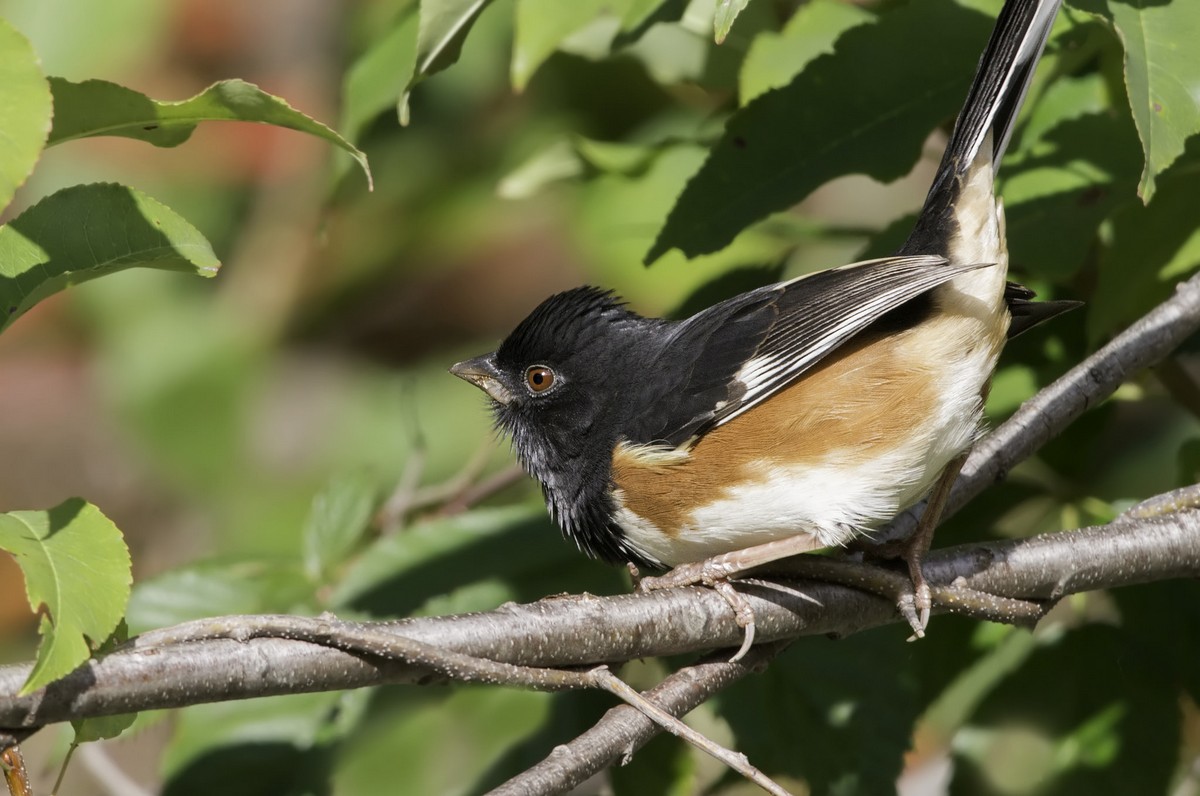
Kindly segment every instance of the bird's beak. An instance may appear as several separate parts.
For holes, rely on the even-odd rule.
[[[494,360],[494,354],[489,354],[457,363],[449,369],[451,373],[473,384],[483,390],[496,402],[502,404],[509,404],[513,397],[511,392],[504,386]]]

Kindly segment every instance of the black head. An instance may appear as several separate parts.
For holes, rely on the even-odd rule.
[[[611,454],[625,419],[632,410],[625,384],[644,375],[646,365],[659,351],[657,331],[665,322],[643,318],[627,309],[612,293],[584,286],[549,297],[522,321],[493,353],[455,364],[450,371],[484,390],[490,398],[498,427],[512,438],[517,455],[528,472],[541,482],[551,511],[560,527],[590,552],[608,558],[623,557],[597,547],[591,539],[584,538],[608,509],[607,492]]]

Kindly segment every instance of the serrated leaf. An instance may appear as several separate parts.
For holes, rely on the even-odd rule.
[[[932,127],[958,111],[978,56],[987,38],[992,21],[985,15],[962,8],[949,0],[906,5],[872,23],[850,29],[840,38],[833,54],[817,58],[787,86],[764,94],[733,115],[724,134],[700,170],[686,186],[645,259],[650,263],[675,247],[690,256],[717,251],[757,219],[792,206],[828,180],[847,173],[863,173],[883,181],[894,180],[911,170]]]
[[[112,184],[95,184],[70,187],[48,196],[0,228],[0,332],[42,299],[68,286],[133,267],[149,267],[166,270],[186,271],[205,276],[215,275],[219,264],[206,239],[192,225],[165,206],[133,188]]]
[[[55,77],[50,79],[54,100],[54,122],[47,145],[51,145],[86,137],[109,135],[136,139],[162,147],[175,147],[186,141],[202,121],[236,121],[268,124],[307,133],[333,144],[349,154],[361,166],[370,186],[372,179],[366,156],[337,132],[295,109],[282,99],[267,93],[251,83],[236,79],[219,81],[188,100],[167,102],[154,100],[139,92],[108,81],[92,80],[76,83]]]
[[[340,128],[352,141],[358,141],[369,122],[390,107],[394,109],[413,72],[416,62],[418,15],[414,7],[409,9],[394,23],[393,27],[354,62],[345,77],[343,106]]]
[[[1062,280],[1085,266],[1097,244],[1097,227],[1121,206],[1136,202],[1135,187],[1139,168],[1136,135],[1130,116],[1109,110],[1102,76],[1095,74],[1055,81],[1032,108],[1027,123],[1021,130],[1018,144],[1001,165],[999,189],[1004,199],[1011,267],[1025,280],[1030,274]],[[860,256],[866,258],[892,254],[912,229],[916,214],[902,217],[875,236]]]
[[[717,44],[723,43],[738,15],[747,7],[749,0],[719,0],[714,17],[714,28],[715,40]]]
[[[614,8],[613,0],[574,0],[568,3],[557,0],[517,0],[513,52],[510,70],[513,87],[519,91],[523,90],[534,73],[560,46],[566,39],[593,23],[598,17],[621,13],[624,9]],[[613,24],[613,34],[619,25]]]
[[[42,151],[51,126],[52,102],[49,87],[30,42],[5,20],[0,19],[0,211],[8,205],[18,187],[28,178]]]
[[[376,506],[378,488],[374,480],[363,475],[345,474],[333,479],[315,496],[302,533],[305,567],[309,577],[315,580],[322,580],[342,562],[364,535]]]
[[[132,581],[130,555],[119,530],[98,508],[75,497],[49,510],[11,512],[0,516],[0,547],[12,554],[23,572],[30,606],[43,615],[40,630],[42,637],[35,665],[21,691],[25,695],[71,672],[91,656],[93,645],[99,645],[116,629],[125,612]]]
[[[407,125],[409,118],[408,100],[414,86],[427,77],[448,67],[458,60],[463,43],[480,15],[492,0],[420,0],[415,64],[399,99],[398,112],[401,123]]]
[[[846,30],[874,19],[873,15],[860,7],[837,0],[815,0],[800,7],[779,33],[765,32],[755,37],[747,53],[739,73],[739,103],[744,106],[753,99],[771,89],[785,86],[813,60],[820,55],[832,52],[837,40]]]
[[[1200,8],[1192,1],[1157,2],[1118,0],[1075,0],[1072,4],[1107,20],[1115,30],[1124,47],[1125,80],[1131,109],[1143,147],[1145,162],[1137,192],[1148,203],[1155,193],[1157,177],[1183,153],[1187,139],[1200,132],[1200,60],[1195,57],[1193,42],[1200,40]]]

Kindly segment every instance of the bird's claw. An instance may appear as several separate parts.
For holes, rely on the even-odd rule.
[[[742,644],[729,662],[735,662],[743,658],[755,642],[756,626],[754,612],[747,598],[735,589],[730,580],[728,569],[715,560],[681,564],[662,576],[640,578],[636,584],[636,591],[642,593],[671,588],[680,588],[693,585],[703,585],[712,589],[722,596],[733,611],[737,623],[744,631]]]

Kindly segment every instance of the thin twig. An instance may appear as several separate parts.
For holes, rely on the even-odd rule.
[[[723,747],[687,725],[632,688],[614,675],[605,666],[592,671],[601,688],[613,694],[644,714],[665,730],[683,739],[696,748],[713,757],[774,796],[792,796],[789,792],[750,763],[745,755]]]
[[[547,757],[490,792],[487,796],[545,796],[569,791],[600,771],[633,753],[661,731],[661,727],[633,707],[623,705],[611,709],[592,727],[571,741],[555,747]],[[786,643],[759,644],[740,662],[729,662],[727,652],[717,653],[702,661],[674,672],[643,696],[674,716],[683,716],[724,688],[753,672],[761,671],[767,663],[786,647]]]
[[[806,555],[772,563],[770,572],[834,583],[869,592],[894,603],[913,590],[908,575],[878,565],[842,558]],[[1046,607],[1038,603],[985,593],[958,583],[944,584],[930,582],[931,596],[935,611],[956,613],[982,620],[1031,627],[1045,614]]]
[[[0,753],[0,770],[11,796],[32,796],[32,790],[23,756],[18,746],[13,745],[6,748]]]
[[[402,471],[392,492],[385,500],[377,513],[377,524],[382,534],[387,535],[392,534],[404,526],[407,516],[414,508],[414,500],[427,459],[427,450],[423,444],[414,445],[412,452],[405,461]]]
[[[442,516],[451,516],[464,512],[471,507],[485,499],[522,480],[525,476],[524,472],[518,465],[513,465],[498,472],[476,485],[461,492],[455,499],[448,501],[438,514]]]
[[[441,505],[454,500],[471,488],[484,472],[491,458],[494,445],[490,440],[477,448],[463,468],[444,482],[423,487],[414,494],[414,509],[418,509]]]
[[[1180,511],[1186,508],[1195,508],[1200,507],[1200,484],[1195,484],[1160,495],[1148,499],[1138,503],[1128,509],[1119,516],[1123,518],[1141,519],[1162,516]]]

